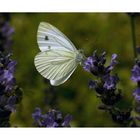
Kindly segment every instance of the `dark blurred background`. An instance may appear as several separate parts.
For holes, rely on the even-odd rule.
[[[17,84],[21,86],[24,91],[23,96],[22,102],[18,105],[16,113],[12,113],[11,120],[12,126],[20,126],[31,127],[33,122],[32,115],[34,111],[35,107],[41,107],[43,114],[47,111],[52,108],[60,110],[64,115],[69,113],[73,116],[73,120],[70,126],[77,127],[83,127],[118,126],[112,120],[108,112],[103,111],[98,109],[98,105],[100,104],[100,100],[96,96],[95,91],[88,89],[88,83],[89,79],[96,79],[91,74],[87,72],[80,66],[79,66],[69,80],[63,84],[57,87],[51,87],[48,81],[43,78],[36,70],[34,64],[34,58],[36,54],[40,51],[37,44],[37,29],[40,22],[43,21],[48,22],[55,26],[67,36],[75,45],[77,49],[83,48],[87,57],[92,55],[93,51],[97,49],[99,53],[106,51],[107,53],[107,65],[110,61],[112,53],[118,53],[118,58],[119,64],[114,68],[114,73],[117,73],[120,79],[118,87],[122,89],[123,93],[127,100],[131,103],[133,99],[132,92],[135,86],[130,80],[131,72],[132,67],[134,63],[134,57],[132,45],[130,18],[127,13],[26,13],[15,13],[11,15],[11,24],[15,31],[14,35],[13,54],[13,58],[18,61],[16,73]],[[139,28],[140,21],[140,17],[137,17],[136,26],[137,44],[140,44],[140,26]]]

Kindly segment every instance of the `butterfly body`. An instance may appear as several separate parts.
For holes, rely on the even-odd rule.
[[[84,59],[84,55],[80,52],[82,51],[77,50],[71,41],[61,32],[56,28],[48,23],[42,22],[41,22],[38,29],[37,37],[37,41],[41,52],[36,55],[35,58],[34,62],[37,70],[43,77],[50,80],[51,85],[57,86],[63,83],[69,78],[76,68],[77,68],[78,64],[82,64]]]

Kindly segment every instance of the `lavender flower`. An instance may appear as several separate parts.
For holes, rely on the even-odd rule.
[[[16,101],[14,100],[18,98],[16,94],[15,96],[16,86],[15,88],[16,84],[16,81],[14,75],[16,63],[17,62],[10,59],[11,54],[5,55],[1,53],[0,54],[0,107],[7,110],[11,111],[15,111],[15,107]]]
[[[137,59],[135,65],[133,66],[131,79],[133,82],[137,82],[137,86],[138,85],[136,89],[134,90],[133,95],[134,96],[136,101],[140,102],[140,60]]]
[[[15,67],[17,62],[10,59],[11,54],[10,56],[9,54],[7,55],[6,56],[1,53],[0,56],[0,90],[1,88],[0,93],[1,94],[7,93],[12,91],[14,86],[16,82],[14,77]]]
[[[136,112],[134,116],[133,114],[134,126],[140,126],[140,122],[139,124],[140,120],[140,115],[137,114],[140,114],[140,60],[138,59],[136,59],[135,64],[133,67],[132,71],[131,80],[136,83],[137,83],[137,86],[135,90],[134,90],[132,95],[134,96],[135,102],[135,108],[134,106],[135,110],[134,111]]]
[[[10,51],[11,50],[11,46],[13,42],[12,37],[13,32],[14,34],[14,29],[11,27],[9,23],[10,19],[10,14],[2,14],[1,12],[0,17],[0,40],[1,38],[0,43],[0,51],[4,52],[4,51],[8,50],[6,51]]]
[[[106,53],[104,52],[99,56],[97,55],[97,51],[94,51],[93,56],[87,58],[86,62],[85,60],[84,69],[89,72],[90,72],[95,76],[101,79],[99,80],[90,80],[89,84],[89,88],[91,89],[95,89],[96,93],[97,91],[97,96],[101,98],[102,102],[107,105],[112,105],[119,101],[121,97],[121,92],[119,91],[120,90],[116,91],[116,87],[119,80],[119,79],[116,75],[112,76],[110,74],[114,67],[117,63],[116,59],[117,57],[117,55],[115,54],[112,55],[112,58],[109,66],[105,66],[106,58]]]
[[[1,127],[10,126],[9,120],[11,112],[14,112],[16,109],[16,104],[17,104],[21,101],[22,97],[22,91],[16,84],[16,80],[14,76],[15,71],[15,67],[17,63],[17,62],[11,59],[11,46],[13,41],[12,40],[12,35],[14,31],[14,29],[10,27],[10,22],[9,24],[10,18],[10,14],[2,14],[1,12],[0,17],[0,115],[0,125]]]
[[[140,102],[140,87],[138,87],[134,90],[133,95],[135,98],[135,100]]]
[[[43,115],[41,112],[41,109],[40,108],[36,108],[34,114],[33,112],[32,116],[34,120],[34,125],[40,127],[70,127],[70,121],[72,120],[72,116],[70,115],[66,115],[63,119],[62,113],[59,111],[55,110],[51,110],[47,112],[47,113]]]
[[[134,66],[133,66],[131,78],[132,81],[137,83],[137,88],[133,91],[133,95],[137,103],[138,102],[140,102],[140,60],[138,59],[137,59]],[[138,103],[136,107],[136,109],[136,110],[140,110],[138,109],[137,108],[139,108],[139,103]]]
[[[133,82],[139,82],[140,80],[140,63],[137,61],[132,70],[132,74],[131,79]]]
[[[117,89],[117,84],[119,81],[119,79],[117,75],[111,75],[111,71],[115,68],[114,67],[117,63],[117,54],[113,54],[112,57],[110,64],[107,66],[105,66],[106,60],[106,53],[104,52],[100,55],[98,57],[97,52],[98,51],[94,51],[93,55],[87,58],[87,59],[84,64],[84,69],[89,72],[93,74],[97,79],[95,80],[90,80],[89,83],[89,87],[90,89],[94,89],[96,92],[97,97],[101,98],[102,104],[100,104],[98,108],[102,110],[105,110],[109,112],[112,118],[115,122],[119,123],[124,126],[128,124],[131,120],[131,110],[128,105],[128,107],[127,110],[123,110],[117,107],[117,103],[118,104],[123,100],[122,96],[123,97],[120,89]]]
[[[98,51],[94,51],[93,56],[87,58],[87,59],[84,64],[84,69],[87,71],[92,73],[97,76],[103,75],[104,71],[104,65],[106,61],[105,56],[106,53],[105,52],[103,53],[102,54],[99,58],[96,53]]]
[[[112,57],[110,65],[106,67],[104,65],[106,61],[106,52],[104,52],[99,56],[97,56],[97,51],[94,51],[93,55],[90,57],[88,57],[84,64],[84,69],[87,71],[92,73],[93,75],[101,77],[110,73],[111,71],[117,63],[116,59],[117,57],[117,55],[115,54],[112,55]]]

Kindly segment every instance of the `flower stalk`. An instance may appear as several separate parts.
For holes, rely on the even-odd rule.
[[[133,15],[130,15],[131,26],[132,36],[132,43],[133,47],[134,57],[137,58],[137,52],[136,43],[136,39],[135,26],[135,19],[136,21],[135,15],[131,14]]]

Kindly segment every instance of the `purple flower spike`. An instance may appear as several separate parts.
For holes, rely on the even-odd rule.
[[[5,93],[10,92],[12,91],[14,86],[16,82],[14,75],[16,63],[18,62],[10,60],[9,55],[5,56],[1,54],[0,59],[0,65],[1,63],[0,68],[0,85],[3,86],[3,89]]]
[[[70,115],[66,115],[63,119],[62,113],[59,111],[55,110],[51,110],[46,113],[47,114],[42,115],[41,112],[40,108],[36,108],[34,114],[33,112],[32,116],[34,120],[34,124],[35,126],[44,127],[70,127],[70,121],[72,120],[72,116]]]
[[[3,36],[5,37],[9,37],[14,33],[14,29],[10,27],[10,26],[9,22],[6,22],[3,27],[2,30]]]
[[[131,79],[133,82],[139,82],[140,80],[140,68],[137,64],[135,65],[134,66],[132,70],[132,74]]]
[[[1,39],[0,44],[0,51],[2,52],[7,51],[7,52],[11,51],[11,47],[13,43],[12,36],[14,32],[14,30],[10,25],[9,21],[10,17],[8,14],[0,14],[0,41]]]
[[[16,104],[17,104],[21,101],[22,97],[22,91],[16,84],[16,80],[14,76],[15,68],[17,62],[12,60],[11,57],[11,53],[12,51],[11,46],[13,42],[12,35],[14,33],[14,29],[10,26],[10,14],[6,13],[0,13],[0,113],[1,111],[0,120],[0,127],[9,126],[10,126],[9,119],[11,112],[17,111],[16,110]],[[4,116],[2,115],[6,113],[8,112],[8,115]]]
[[[94,75],[96,76],[103,77],[105,75],[109,74],[114,67],[117,63],[116,58],[117,60],[117,54],[113,54],[112,57],[112,59],[110,65],[106,67],[104,66],[106,61],[106,52],[104,52],[99,56],[97,56],[97,51],[94,51],[93,55],[90,57],[88,57],[84,64],[84,67],[83,67],[86,71],[90,72]]]
[[[85,61],[84,65],[84,69],[89,72],[90,72],[93,67],[93,58],[92,57],[88,57],[87,60],[88,61]]]
[[[137,87],[133,93],[133,97],[134,96],[136,101],[140,101],[140,87]]]

